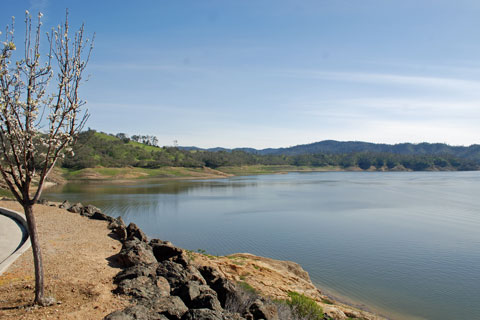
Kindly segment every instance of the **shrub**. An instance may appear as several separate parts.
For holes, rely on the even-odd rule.
[[[323,309],[312,299],[302,294],[295,292],[289,292],[288,296],[289,296],[290,300],[287,300],[287,303],[290,307],[299,317],[311,320],[323,320],[324,316],[323,315]]]

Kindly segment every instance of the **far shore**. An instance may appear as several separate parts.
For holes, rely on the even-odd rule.
[[[60,175],[66,180],[70,181],[83,180],[103,180],[128,181],[140,179],[148,179],[152,178],[170,180],[195,179],[211,179],[226,178],[234,176],[259,175],[270,174],[286,174],[292,172],[411,172],[413,171],[402,166],[397,166],[390,169],[386,167],[376,168],[373,166],[365,170],[357,166],[344,168],[339,166],[325,166],[321,167],[305,166],[281,165],[247,165],[245,166],[224,166],[213,169],[208,167],[197,168],[177,167],[145,168],[133,167],[111,168],[100,167],[80,169],[80,170],[63,169],[57,170],[57,176]],[[425,171],[429,172],[446,171],[458,171],[453,168],[445,167]]]
[[[174,167],[148,168],[130,167],[112,168],[102,167],[88,168],[77,170],[61,168],[57,168],[50,174],[45,183],[45,188],[50,188],[72,182],[105,183],[109,183],[113,182],[120,184],[132,183],[141,180],[147,181],[152,180],[159,181],[182,180],[197,180],[220,179],[229,178],[235,176],[263,175],[276,174],[287,174],[293,172],[414,172],[402,166],[397,166],[390,169],[386,167],[376,168],[373,166],[366,170],[361,169],[358,166],[345,168],[338,166],[328,166],[320,167],[304,166],[282,165],[248,165],[246,166],[226,166],[215,168],[204,167],[200,168]],[[11,197],[11,193],[8,191],[6,186],[0,180],[0,196],[4,196]],[[445,168],[436,168],[432,170],[426,170],[423,172],[446,172],[459,171],[446,166]]]

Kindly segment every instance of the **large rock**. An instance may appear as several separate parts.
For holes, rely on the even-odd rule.
[[[171,295],[169,291],[161,290],[157,285],[150,277],[141,276],[133,279],[126,279],[120,282],[115,292],[121,294],[129,295],[137,299],[152,299]]]
[[[81,203],[75,203],[75,204],[71,206],[71,207],[67,209],[69,212],[76,213],[80,214],[82,211],[84,207]]]
[[[237,294],[237,289],[233,282],[232,282],[227,279],[223,278],[219,272],[215,268],[207,266],[205,266],[198,269],[203,277],[207,283],[217,294],[218,299],[223,307],[225,307],[226,302],[228,299],[230,297]]]
[[[173,291],[179,289],[184,285],[191,279],[191,275],[184,269],[182,265],[168,260],[160,262],[156,271],[157,276],[161,276],[167,279]]]
[[[323,309],[326,317],[337,320],[345,320],[353,318],[354,319],[358,318],[359,319],[363,318],[363,316],[359,313],[348,313],[348,315],[341,310],[335,307],[330,305],[326,305]]]
[[[142,276],[151,277],[149,278],[155,279],[156,277],[156,269],[158,266],[157,262],[152,264],[147,264],[149,265],[142,264],[138,264],[125,269],[120,272],[116,275],[114,279],[116,283],[118,283],[124,280],[129,279],[133,279]]]
[[[191,306],[196,309],[205,308],[210,309],[216,311],[223,311],[222,307],[219,301],[215,292],[204,292],[206,293],[202,293],[192,301]]]
[[[185,320],[224,320],[224,314],[221,312],[215,311],[208,309],[190,309],[189,311],[184,317]]]
[[[37,201],[37,204],[45,205],[49,205],[50,204],[48,200],[44,199],[41,199]]]
[[[127,239],[130,240],[137,239],[143,242],[147,243],[148,241],[148,239],[144,232],[134,223],[130,223],[126,229],[127,233]]]
[[[115,219],[107,215],[102,213],[103,212],[96,212],[91,216],[89,217],[92,219],[99,220],[103,220],[111,222],[113,222]]]
[[[157,276],[156,280],[156,284],[160,291],[170,294],[171,290],[170,284],[169,283],[167,279],[163,277],[159,276]]]
[[[137,305],[128,307],[123,310],[114,312],[106,316],[103,320],[168,320],[168,318],[163,315],[153,313],[151,310],[143,305]]]
[[[89,204],[89,205],[83,207],[81,211],[81,214],[88,217],[91,217],[97,212],[101,213],[101,210],[98,208],[94,206]]]
[[[185,314],[183,320],[246,320],[238,314],[233,314],[225,312],[215,311],[208,309],[190,309],[188,313]]]
[[[156,262],[156,260],[153,254],[149,245],[139,240],[135,239],[136,240],[130,240],[124,241],[123,246],[118,256],[119,261],[122,265],[126,267],[130,267],[139,264],[152,264]]]
[[[213,305],[209,302],[205,305],[201,305],[203,301],[197,299],[203,294],[208,294],[214,296],[216,300],[216,294],[209,286],[200,284],[195,281],[189,281],[178,289],[173,292],[174,294],[179,296],[185,303],[188,307],[193,308],[208,308]],[[212,304],[216,307],[217,303]]]
[[[176,319],[180,320],[187,311],[188,313],[188,308],[179,297],[175,296],[169,296],[167,297],[161,297],[154,299],[150,300],[146,305],[152,313],[166,316],[169,319]]]
[[[70,201],[66,200],[62,202],[63,203],[59,205],[59,208],[69,210],[72,205],[68,202]]]
[[[189,265],[185,267],[185,269],[189,275],[189,279],[193,281],[195,281],[201,284],[207,284],[206,280],[205,280],[200,272],[196,267],[192,265]]]
[[[182,254],[183,250],[174,246],[173,244],[167,241],[163,241],[158,239],[153,239],[150,243],[153,252],[157,260],[157,261],[161,262],[170,258],[178,256]]]
[[[123,241],[127,239],[127,233],[126,226],[122,218],[118,217],[109,223],[108,228],[116,235],[117,235],[120,241]]]
[[[279,320],[277,309],[275,305],[271,303],[265,303],[259,299],[256,299],[248,308],[249,314],[251,314],[255,320],[257,319],[272,320]]]
[[[198,268],[198,269],[202,275],[209,285],[215,281],[216,279],[221,278],[221,275],[216,268],[209,266],[202,266]]]

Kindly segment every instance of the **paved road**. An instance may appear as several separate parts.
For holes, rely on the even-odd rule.
[[[22,243],[23,238],[27,235],[26,232],[21,224],[15,220],[0,213],[0,264],[6,260]]]

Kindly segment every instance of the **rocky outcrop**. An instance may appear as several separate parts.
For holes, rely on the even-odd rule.
[[[190,264],[183,250],[174,246],[170,242],[154,239],[148,243],[146,237],[138,227],[131,223],[126,229],[122,220],[116,219],[111,222],[109,227],[116,233],[124,235],[123,230],[126,230],[126,237],[122,237],[123,246],[118,256],[119,261],[125,268],[114,278],[117,285],[116,293],[129,296],[136,305],[108,315],[105,319],[222,319],[245,319],[224,309],[227,295],[233,296],[237,294],[235,285],[226,279],[220,278],[218,272],[205,268],[201,270],[209,278],[208,282],[201,273],[194,265]]]

